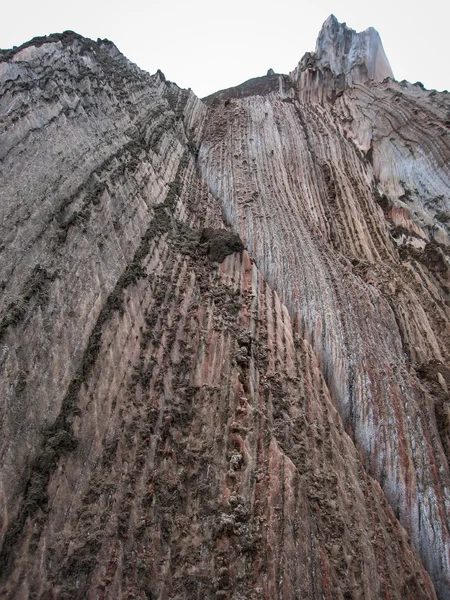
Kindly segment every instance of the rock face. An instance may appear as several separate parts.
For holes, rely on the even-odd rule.
[[[202,100],[166,81],[161,72],[151,77],[126,60],[110,41],[91,41],[69,32],[35,40],[0,55],[0,227],[0,384],[2,389],[0,451],[0,587],[4,598],[274,599],[450,598],[449,481],[450,424],[449,285],[450,96],[394,80],[376,31],[357,34],[330,17],[321,31],[315,54],[308,54],[290,76],[269,74]]]
[[[386,78],[393,78],[393,74],[388,60],[385,54],[380,37],[377,31],[371,27],[363,32],[359,33],[338,22],[332,14],[324,23],[317,40],[315,53],[306,53],[291,76],[296,83],[301,94],[306,98],[312,95],[316,100],[325,96],[331,97],[356,83],[364,83],[368,80],[382,81]]]

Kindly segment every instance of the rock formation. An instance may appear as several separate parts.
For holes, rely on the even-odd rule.
[[[449,478],[450,425],[449,310],[450,96],[394,79],[377,33],[372,28],[358,35],[331,17],[324,24],[314,54],[308,53],[289,76],[272,72],[201,100],[167,80],[159,70],[153,77],[132,65],[109,40],[90,41],[71,32],[36,39],[0,55],[0,384],[2,389],[0,451],[0,587],[2,597],[55,599],[230,599],[450,599]]]
[[[357,83],[364,83],[369,80],[382,81],[386,78],[393,78],[393,74],[388,60],[385,54],[378,32],[372,27],[358,34],[344,24],[340,24],[332,14],[324,24],[319,34],[314,53],[307,52],[300,62],[296,70],[291,74],[291,78],[296,82],[298,91],[303,98],[314,96],[316,100],[327,96],[333,98],[335,94]]]

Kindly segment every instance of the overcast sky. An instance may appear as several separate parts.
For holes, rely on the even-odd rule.
[[[190,87],[201,97],[218,90],[238,84],[249,78],[265,74],[269,68],[286,73],[292,70],[306,51],[314,50],[316,38],[322,24],[331,13],[358,32],[372,26],[378,30],[395,76],[399,80],[420,81],[429,89],[450,89],[450,37],[449,32],[450,2],[442,0],[428,0],[424,2],[397,0],[341,0],[330,1],[278,0],[272,3],[264,0],[186,0],[76,0],[72,3],[61,0],[5,0],[0,11],[0,48],[10,48],[37,36],[70,29],[90,38],[109,38],[131,60],[152,74],[160,68],[167,77],[182,87]]]

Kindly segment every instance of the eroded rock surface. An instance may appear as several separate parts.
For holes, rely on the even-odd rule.
[[[449,598],[449,489],[450,413],[448,243],[450,173],[449,96],[385,78],[389,66],[375,31],[356,34],[330,17],[320,34],[314,64],[289,76],[269,74],[208,98],[206,104],[157,73],[151,77],[126,60],[110,41],[89,41],[71,32],[34,40],[0,56],[0,228],[0,383],[2,391],[0,449],[0,587],[4,598],[219,598],[237,600],[267,598]]]
[[[325,98],[333,99],[345,89],[357,83],[363,83],[372,80],[380,82],[387,78],[393,78],[392,70],[383,48],[379,33],[371,27],[362,32],[358,33],[350,28],[344,23],[339,23],[333,14],[324,23],[318,37],[315,52],[307,52],[299,63],[297,67],[291,74],[292,80],[296,82],[298,90],[303,99],[321,100]]]

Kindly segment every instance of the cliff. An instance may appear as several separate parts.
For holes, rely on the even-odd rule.
[[[269,74],[203,100],[167,81],[160,71],[152,76],[132,65],[108,40],[94,42],[70,32],[37,39],[0,55],[0,288],[0,384],[2,389],[0,451],[0,586],[4,598],[178,598],[268,599],[279,598],[450,598],[449,487],[450,414],[449,325],[449,284],[450,96],[394,79],[377,33],[372,28],[359,35],[330,17],[321,31],[315,53],[306,55],[290,75]]]
[[[332,14],[324,23],[318,37],[315,52],[306,53],[295,70],[291,74],[291,78],[296,82],[296,86],[303,99],[321,100],[325,97],[333,99],[345,89],[357,83],[366,83],[369,79],[380,82],[387,78],[393,78],[393,74],[388,60],[384,51],[380,37],[377,31],[371,27],[363,32],[359,33],[338,22]]]

